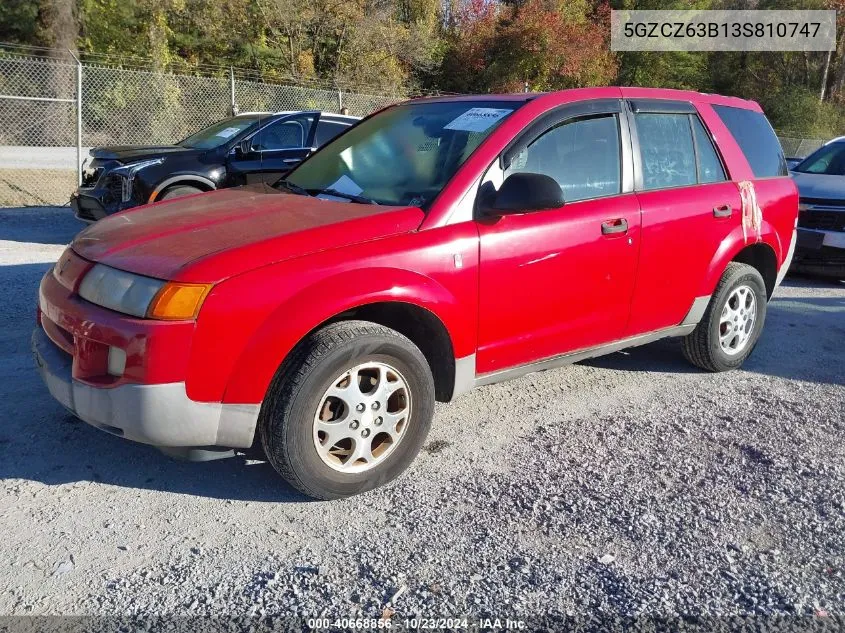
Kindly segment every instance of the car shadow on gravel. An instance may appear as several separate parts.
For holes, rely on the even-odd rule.
[[[11,241],[28,243],[62,245],[68,244],[87,225],[76,219],[72,210],[68,207],[25,207],[0,209],[0,241]]]
[[[85,424],[63,410],[53,402],[46,390],[32,380],[31,388],[26,390],[31,411],[30,415],[21,415],[19,406],[11,405],[14,400],[0,388],[0,418],[11,419],[13,423],[0,431],[0,480],[24,479],[50,486],[88,482],[130,488],[160,491],[206,498],[237,501],[284,502],[303,502],[309,499],[289,486],[267,462],[252,460],[239,456],[208,462],[185,462],[170,458],[152,447],[116,438]]]
[[[845,285],[832,282],[789,279],[784,284],[783,288],[768,305],[764,331],[753,353],[743,365],[742,370],[762,374],[797,380],[830,384],[842,384],[845,376],[841,363],[841,342],[845,337]],[[604,369],[622,371],[675,373],[679,374],[706,373],[689,364],[682,355],[679,339],[663,339],[650,344],[582,362],[581,364]],[[834,296],[810,295],[804,291],[818,288],[833,290]]]

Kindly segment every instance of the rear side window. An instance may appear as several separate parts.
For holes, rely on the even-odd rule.
[[[304,146],[314,118],[313,114],[308,114],[280,120],[265,127],[254,136],[252,142],[252,149],[256,151],[274,151],[287,149],[300,148]]]
[[[759,112],[730,106],[714,105],[714,109],[734,137],[744,154],[755,176],[761,178],[787,175],[787,168],[781,146],[771,126],[765,116]]]
[[[324,121],[318,121],[315,143],[318,148],[331,140],[350,127],[347,125],[334,122]]]
[[[698,179],[699,183],[709,183],[718,182],[726,180],[724,169],[711,140],[703,125],[697,116],[689,116],[692,124],[698,162]]]
[[[687,114],[663,113],[637,113],[635,117],[641,153],[643,178],[643,189],[649,190],[697,184],[697,174],[692,132]]]

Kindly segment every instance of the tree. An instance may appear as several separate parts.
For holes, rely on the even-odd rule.
[[[534,90],[544,90],[596,85],[611,83],[616,78],[616,58],[609,50],[608,40],[609,6],[603,2],[594,7],[585,2],[568,5],[565,12],[548,0],[522,0],[518,3],[498,5],[484,0],[470,0],[459,14],[449,38],[450,49],[443,66],[440,79],[442,84],[452,90],[495,91],[520,90],[526,82]]]

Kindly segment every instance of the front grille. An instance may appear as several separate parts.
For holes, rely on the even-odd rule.
[[[822,267],[829,266],[845,268],[845,250],[837,248],[824,246],[817,250],[808,250],[796,251],[795,256],[795,262]]]
[[[799,227],[809,229],[831,231],[845,231],[845,210],[841,211],[830,211],[824,210],[812,209],[799,212],[799,219],[798,223]]]

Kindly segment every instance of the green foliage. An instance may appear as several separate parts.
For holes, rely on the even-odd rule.
[[[3,0],[0,4],[0,33],[2,33],[2,40],[12,43],[34,45],[41,44],[37,27],[37,20],[39,7],[38,3],[31,0]]]
[[[820,102],[817,93],[801,88],[793,87],[776,94],[764,94],[758,100],[777,129],[790,136],[806,138],[819,138],[824,139],[843,134],[845,130],[845,113],[840,105],[828,101]]]
[[[841,39],[825,74],[826,52],[742,53],[612,53],[609,49],[610,9],[711,9],[756,7],[761,9],[830,8],[839,10],[840,33],[845,29],[845,0],[559,0],[226,0],[0,0],[0,41],[52,47],[72,46],[73,38],[82,53],[151,59],[154,68],[182,73],[196,71],[224,76],[228,65],[254,72],[256,80],[277,82],[319,79],[372,94],[406,92],[421,88],[461,92],[480,92],[553,89],[608,84],[670,87],[731,94],[760,101],[776,128],[798,135],[826,137],[845,133],[845,35]],[[135,87],[118,85],[103,87],[94,121],[130,98],[150,98],[150,134],[176,133],[164,110],[180,98],[177,83],[156,95],[134,95]],[[255,108],[263,104],[262,97],[256,93]]]

